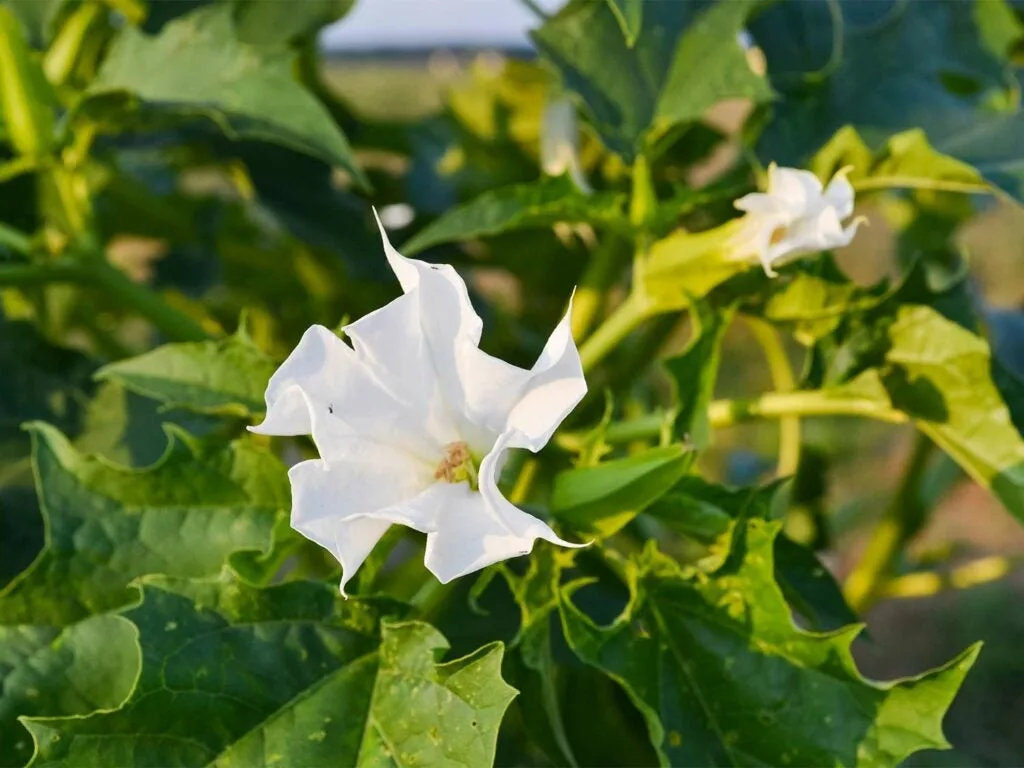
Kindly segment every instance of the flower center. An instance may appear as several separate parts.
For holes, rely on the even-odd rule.
[[[787,233],[787,227],[777,227],[772,233],[770,240],[770,244],[774,245],[782,241],[786,237]]]
[[[465,441],[457,441],[444,446],[445,453],[434,474],[436,479],[449,483],[468,482],[473,491],[478,488],[478,464]]]

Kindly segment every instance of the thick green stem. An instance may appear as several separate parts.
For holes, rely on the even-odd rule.
[[[608,355],[628,335],[653,314],[647,299],[640,294],[634,292],[604,321],[579,349],[583,371],[589,371]]]
[[[797,387],[790,362],[778,332],[771,324],[757,318],[745,316],[748,326],[763,349],[774,387],[779,394],[791,392]],[[800,420],[798,415],[780,416],[779,427],[779,452],[777,470],[777,477],[795,476],[800,458],[801,436]]]
[[[716,400],[709,405],[709,423],[715,429],[759,419],[822,416],[859,416],[892,423],[904,423],[909,420],[907,416],[876,401],[838,398],[819,390],[784,393],[771,393],[748,400]],[[605,441],[615,444],[659,436],[669,413],[655,412],[644,416],[611,424],[605,434]],[[577,450],[582,444],[584,432],[569,432],[556,435],[555,444],[567,450]]]
[[[861,559],[844,583],[844,593],[848,603],[856,612],[861,612],[870,606],[891,574],[896,561],[906,544],[923,526],[925,509],[919,497],[921,481],[934,445],[923,435],[918,435],[902,479],[893,498],[873,532]]]
[[[581,278],[572,302],[571,331],[574,339],[579,343],[585,338],[605,302],[607,291],[613,283],[621,265],[621,249],[619,241],[609,236],[592,256]]]
[[[0,263],[0,286],[28,287],[54,283],[74,283],[95,288],[103,292],[122,307],[137,312],[172,341],[199,341],[209,339],[210,335],[196,321],[167,304],[155,293],[144,286],[133,282],[121,272],[103,260],[93,259],[86,261],[64,259],[46,263],[6,265]]]

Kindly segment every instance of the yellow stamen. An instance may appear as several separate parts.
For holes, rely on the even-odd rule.
[[[445,446],[445,455],[434,472],[435,479],[451,483],[468,482],[471,488],[476,489],[478,485],[477,465],[467,444],[463,441],[456,441]]]

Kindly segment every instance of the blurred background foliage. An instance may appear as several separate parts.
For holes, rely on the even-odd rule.
[[[200,0],[8,0],[5,4],[41,57],[50,82],[38,91],[59,108],[56,136],[73,184],[21,146],[17,127],[6,123],[0,167],[1,269],[26,266],[16,233],[31,233],[31,251],[56,270],[67,246],[94,248],[120,274],[173,309],[171,321],[148,320],[130,291],[80,280],[0,282],[0,585],[22,570],[42,547],[43,536],[22,422],[41,419],[59,427],[79,449],[140,468],[156,461],[167,445],[162,423],[179,422],[195,434],[236,433],[243,421],[170,409],[93,374],[104,364],[137,355],[161,343],[233,333],[244,313],[247,334],[269,358],[283,358],[309,325],[359,317],[397,295],[368,208],[377,205],[399,249],[408,242],[428,260],[451,262],[466,276],[485,324],[484,348],[519,365],[531,364],[596,248],[617,246],[640,126],[684,109],[659,97],[666,77],[681,79],[672,88],[700,88],[702,69],[677,72],[643,38],[647,28],[682,29],[682,23],[653,17],[703,10],[705,3],[647,3],[639,26],[600,28],[623,49],[608,59],[663,79],[637,86],[593,57],[565,63],[587,32],[576,0],[535,38],[547,60],[526,51],[319,52],[316,34],[350,10],[346,0],[204,2]],[[829,173],[860,152],[859,169],[895,134],[923,126],[932,148],[975,166],[1002,193],[970,196],[958,191],[863,186],[858,209],[871,223],[834,261],[858,287],[902,277],[915,260],[927,260],[939,281],[967,265],[965,288],[1008,370],[1024,372],[1024,214],[1019,204],[1024,137],[1019,108],[1023,5],[1001,2],[806,2],[749,3],[728,34],[747,28],[751,81],[736,84],[732,98],[686,104],[697,113],[646,136],[659,203],[650,229],[662,237],[679,225],[698,231],[724,219],[770,159]],[[946,721],[954,752],[923,754],[915,765],[1019,765],[1024,755],[1024,662],[1021,658],[1024,532],[1002,505],[943,456],[931,454],[920,491],[932,510],[912,537],[867,619],[870,636],[855,647],[867,675],[886,679],[940,664],[977,638],[988,644]],[[868,534],[893,495],[916,444],[913,428],[856,420],[807,420],[787,525],[791,538],[812,547],[841,582],[859,560]],[[668,314],[636,346],[618,351],[570,426],[590,426],[602,416],[601,388],[613,390],[619,418],[671,401],[671,379],[650,361],[681,353],[692,333],[688,320]],[[595,717],[640,717],[608,679],[569,661],[562,693],[594,702],[583,712],[568,710],[565,726],[582,762],[650,757],[648,743],[604,743]],[[775,475],[781,423],[762,420],[721,430],[700,462],[706,476],[736,486],[768,481]],[[544,110],[569,87],[589,120],[580,124],[578,165],[594,190],[580,217],[566,215],[578,192],[543,173],[541,139]],[[746,399],[777,386],[752,326],[738,321],[726,333],[716,396]],[[449,616],[440,626],[459,653],[516,627],[517,608],[497,579],[483,594],[492,614]],[[457,206],[523,183],[537,187],[527,204],[493,203],[493,218],[440,235],[429,227]],[[498,760],[522,761],[514,735],[531,713],[516,709]],[[79,24],[91,41],[65,63],[58,55]],[[618,382],[615,370],[635,371],[638,358],[645,375]],[[801,345],[787,337],[785,354],[796,365]],[[614,616],[622,595],[593,610]],[[616,109],[605,109],[599,94],[614,93]],[[953,161],[925,154],[918,165]]]

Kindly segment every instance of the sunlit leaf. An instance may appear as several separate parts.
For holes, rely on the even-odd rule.
[[[284,766],[409,764],[413,759],[429,764],[491,765],[500,718],[515,693],[500,678],[502,647],[493,643],[466,657],[438,665],[435,655],[447,647],[444,637],[426,623],[379,623],[380,609],[371,603],[345,602],[332,586],[302,581],[259,590],[233,583],[152,580],[143,589],[143,602],[125,615],[138,627],[143,666],[132,696],[119,711],[74,719],[34,719],[26,722],[37,744],[36,764],[99,766],[138,763],[158,765]]]
[[[693,456],[683,445],[671,445],[646,450],[625,458],[610,460],[594,466],[577,468],[560,473],[556,478],[551,500],[551,510],[556,517],[579,530],[602,536],[610,535],[627,523],[643,509],[673,486],[692,464]]]
[[[232,19],[232,6],[226,3],[195,11],[170,22],[153,37],[128,26],[122,29],[112,46],[95,81],[90,86],[82,108],[88,115],[112,121],[120,120],[133,106],[152,113],[191,117],[204,117],[214,121],[228,136],[277,143],[343,167],[362,182],[363,176],[353,159],[349,144],[324,107],[295,80],[292,71],[293,54],[283,47],[250,45],[237,38]]]
[[[215,413],[249,417],[263,412],[265,387],[276,367],[275,363],[256,346],[242,328],[237,334],[220,341],[168,344],[139,356],[105,366],[97,374],[97,378],[117,381],[131,391],[158,400],[169,408],[182,408],[203,413]]]
[[[634,597],[623,615],[608,626],[600,627],[578,609],[569,595],[561,602],[566,639],[578,655],[619,682],[646,718],[650,737],[663,765],[822,765],[892,766],[919,749],[948,747],[941,728],[942,718],[980,649],[975,645],[945,665],[916,678],[884,684],[868,682],[856,668],[849,648],[860,628],[855,626],[827,634],[804,633],[793,625],[789,608],[773,579],[773,542],[779,526],[754,520],[737,528],[729,555],[718,570],[703,577],[686,577],[675,564],[650,547],[628,572]]]

